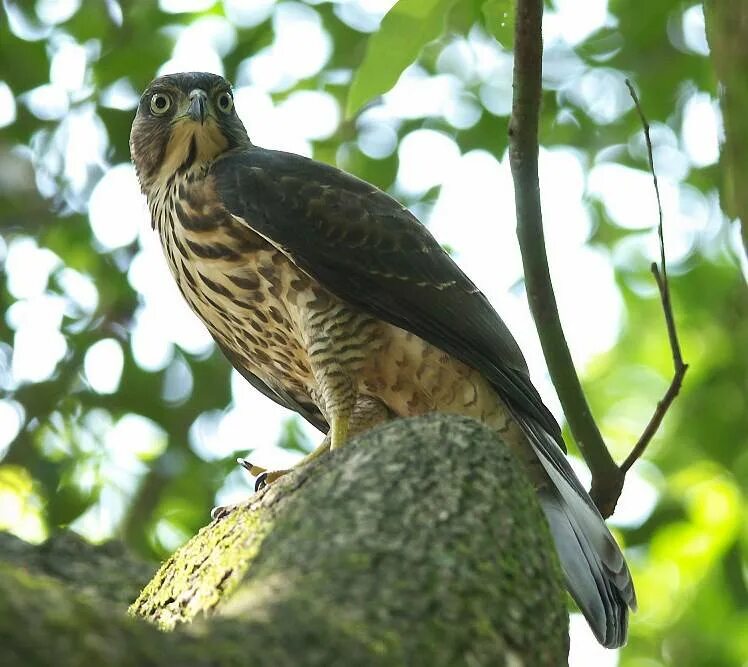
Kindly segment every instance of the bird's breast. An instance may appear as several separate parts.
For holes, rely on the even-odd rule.
[[[308,395],[314,393],[315,382],[310,357],[319,338],[317,330],[328,326],[336,318],[353,326],[357,323],[342,311],[347,309],[316,281],[301,271],[280,251],[228,213],[215,195],[208,180],[198,182],[176,181],[151,207],[169,268],[182,293],[192,309],[205,324],[214,338],[238,357],[246,368],[270,383],[279,383],[293,393]],[[327,319],[311,315],[326,313]]]

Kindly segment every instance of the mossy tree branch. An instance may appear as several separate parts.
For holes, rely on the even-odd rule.
[[[435,415],[396,421],[365,434],[338,451],[296,471],[209,524],[164,564],[134,604],[131,619],[109,599],[98,599],[56,580],[34,579],[27,570],[0,565],[0,664],[9,667],[20,665],[215,665],[426,666],[526,664],[540,667],[566,664],[568,637],[566,598],[552,540],[533,490],[504,444],[477,422],[454,416]],[[82,575],[88,589],[97,572]],[[152,622],[169,632],[156,632]]]

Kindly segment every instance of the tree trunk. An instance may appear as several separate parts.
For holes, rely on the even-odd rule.
[[[744,248],[748,255],[748,189],[744,186],[748,175],[748,152],[745,147],[748,142],[748,86],[745,81],[748,70],[748,2],[744,0],[705,0],[704,5],[708,39],[717,77],[721,85],[721,106],[724,120],[725,142],[722,153],[723,188],[722,197],[723,207],[728,216],[741,219]]]
[[[101,585],[113,579],[98,559],[82,558],[74,577],[18,565],[19,557],[0,564],[0,665],[157,665],[390,666],[523,665],[535,667],[566,664],[568,644],[566,600],[554,547],[533,490],[502,442],[478,423],[464,418],[433,416],[393,422],[359,437],[342,449],[290,474],[204,528],[162,566],[131,607],[131,614],[157,624],[165,633],[136,618],[126,618],[121,605],[122,591],[140,584],[137,567],[113,558],[110,568],[122,586]]]

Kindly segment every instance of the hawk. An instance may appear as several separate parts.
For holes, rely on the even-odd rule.
[[[329,436],[315,454],[342,446],[351,436],[386,420],[436,411],[472,416],[500,434],[526,469],[537,490],[555,542],[569,590],[601,643],[614,648],[626,641],[629,609],[636,605],[632,579],[622,553],[566,459],[560,428],[531,382],[523,355],[508,329],[486,299],[425,228],[405,207],[372,185],[334,167],[293,154],[255,147],[235,111],[232,89],[223,77],[206,73],[181,73],[156,78],[142,94],[130,137],[131,155],[171,272],[185,298],[235,368],[260,392],[299,414]],[[270,482],[282,472],[264,473],[263,479]]]

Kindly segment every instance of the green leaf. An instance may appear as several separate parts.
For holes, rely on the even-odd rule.
[[[423,46],[441,35],[450,8],[456,0],[400,0],[390,10],[383,19],[380,29],[369,38],[365,56],[354,77],[348,96],[345,115],[350,118],[368,101],[392,88],[405,68],[416,60]]]
[[[474,25],[482,20],[482,4],[484,0],[460,0],[454,4],[447,20],[447,30],[452,33],[459,35],[467,35]]]
[[[493,36],[501,45],[507,49],[512,49],[513,45],[515,16],[515,4],[513,0],[485,0],[482,7],[483,21],[484,26],[487,32]]]

